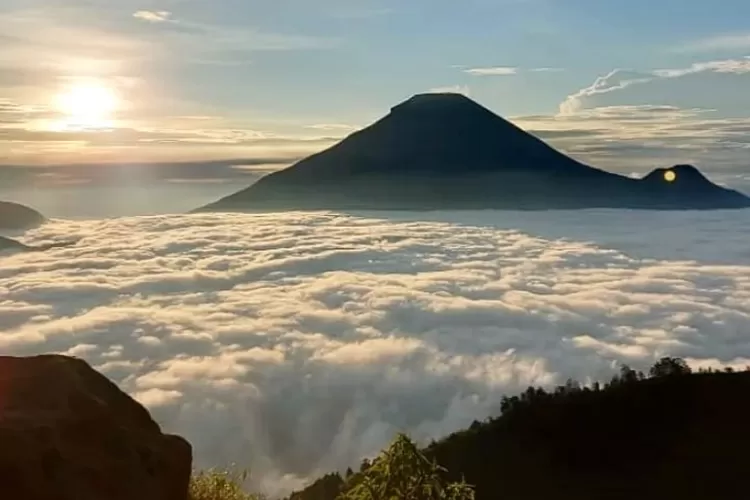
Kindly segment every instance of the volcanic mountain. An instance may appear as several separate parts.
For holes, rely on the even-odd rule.
[[[642,179],[629,178],[584,165],[560,152],[463,95],[446,93],[417,95],[392,108],[388,115],[326,150],[302,160],[286,169],[267,175],[248,188],[201,208],[196,212],[225,211],[381,209],[388,210],[635,208],[656,209],[713,209],[750,207],[750,198],[712,183],[692,166],[684,165],[654,171]]]

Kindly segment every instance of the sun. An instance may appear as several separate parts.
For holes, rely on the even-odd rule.
[[[97,81],[76,82],[57,95],[55,104],[59,112],[63,114],[68,125],[77,127],[98,128],[107,127],[119,105],[119,100],[115,91],[103,83]]]
[[[664,179],[665,181],[670,183],[675,181],[677,176],[675,172],[670,170],[668,170],[664,172]]]

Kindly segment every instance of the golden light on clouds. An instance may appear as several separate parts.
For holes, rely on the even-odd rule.
[[[670,170],[668,170],[664,172],[664,179],[665,181],[670,183],[675,181],[677,176],[675,172]]]
[[[113,89],[101,81],[91,80],[72,83],[55,96],[55,109],[63,115],[64,128],[105,128],[111,126],[114,116],[120,105],[119,97]]]

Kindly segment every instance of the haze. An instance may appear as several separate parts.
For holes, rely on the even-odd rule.
[[[383,115],[390,106],[416,93],[439,89],[463,92],[584,162],[627,174],[676,163],[694,163],[714,180],[739,186],[746,180],[750,102],[746,90],[750,81],[750,34],[744,21],[750,13],[750,6],[740,0],[727,0],[721,10],[705,0],[679,1],[491,0],[397,2],[385,0],[299,2],[292,0],[268,3],[242,0],[201,1],[5,0],[0,5],[0,126],[1,196],[22,201],[43,199],[49,214],[96,216],[92,204],[79,204],[81,185],[113,188],[100,211],[119,215],[187,210],[253,181],[261,173],[284,167]],[[120,168],[143,163],[178,163],[167,168]],[[41,196],[31,188],[62,187],[62,192]],[[120,199],[140,196],[152,201],[129,204]],[[194,188],[197,183],[212,190],[206,197]],[[187,182],[194,197],[184,202]],[[16,168],[51,164],[57,168]]]

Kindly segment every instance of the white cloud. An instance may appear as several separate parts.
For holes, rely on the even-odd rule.
[[[378,214],[379,219],[327,214],[215,215],[55,221],[25,235],[24,242],[33,244],[81,238],[75,247],[0,258],[0,351],[7,355],[66,351],[83,357],[145,403],[168,431],[182,433],[194,444],[198,466],[235,462],[249,467],[267,492],[286,491],[325,471],[350,465],[381,448],[397,430],[406,429],[420,438],[437,437],[498,411],[501,396],[530,384],[550,385],[568,378],[607,377],[618,360],[642,369],[660,355],[686,356],[693,363],[747,364],[750,348],[742,334],[750,328],[750,262],[745,235],[750,232],[748,211],[692,213],[613,211],[561,212],[549,213],[478,212],[419,214]]]
[[[513,122],[584,162],[625,174],[629,171],[644,173],[658,166],[664,167],[680,163],[696,164],[710,177],[746,171],[749,166],[747,152],[750,147],[750,118],[718,118],[711,110],[682,108],[664,105],[620,105],[616,106],[602,106],[554,116],[531,116],[512,118]]]
[[[586,103],[586,99],[591,97],[616,91],[635,84],[650,82],[654,79],[654,74],[622,69],[616,69],[603,76],[599,77],[589,86],[581,89],[577,92],[569,96],[560,104],[560,113],[565,114],[573,113],[587,107]]]
[[[496,67],[485,67],[473,68],[465,69],[464,72],[475,76],[503,76],[514,75],[518,73],[518,68],[512,67],[505,67],[500,66]]]
[[[467,68],[464,66],[459,65],[451,67],[457,68],[468,74],[475,76],[507,76],[519,74],[520,72],[524,71],[540,73],[549,72],[561,72],[565,69],[554,67],[541,67],[525,69],[514,67],[506,67],[502,66],[494,67],[489,67]]]
[[[306,128],[317,130],[330,131],[348,132],[356,130],[361,127],[347,124],[335,123],[322,123],[320,124],[316,124],[308,125]]]
[[[554,117],[519,117],[517,121],[523,127],[539,130],[543,138],[583,161],[607,168],[642,171],[677,163],[696,163],[709,172],[732,171],[738,172],[749,167],[747,152],[750,147],[750,104],[746,90],[750,84],[750,57],[699,62],[685,67],[644,70],[616,69],[598,78],[591,84],[568,96],[559,106],[559,114]]]
[[[133,17],[144,21],[156,23],[165,22],[171,21],[172,14],[167,11],[152,11],[142,10],[134,13]]]
[[[560,105],[560,113],[574,113],[578,111],[602,106],[639,105],[668,105],[686,108],[703,108],[716,110],[726,115],[750,116],[750,102],[746,97],[746,89],[750,82],[750,58],[740,58],[696,63],[686,68],[660,69],[649,71],[637,71],[625,69],[616,69],[605,75],[596,79],[592,84],[567,97]]]
[[[694,63],[690,67],[674,69],[659,69],[654,71],[653,74],[658,77],[665,77],[669,78],[680,77],[691,74],[709,71],[720,73],[731,73],[741,75],[741,74],[750,73],[750,56],[742,59],[734,59]]]

